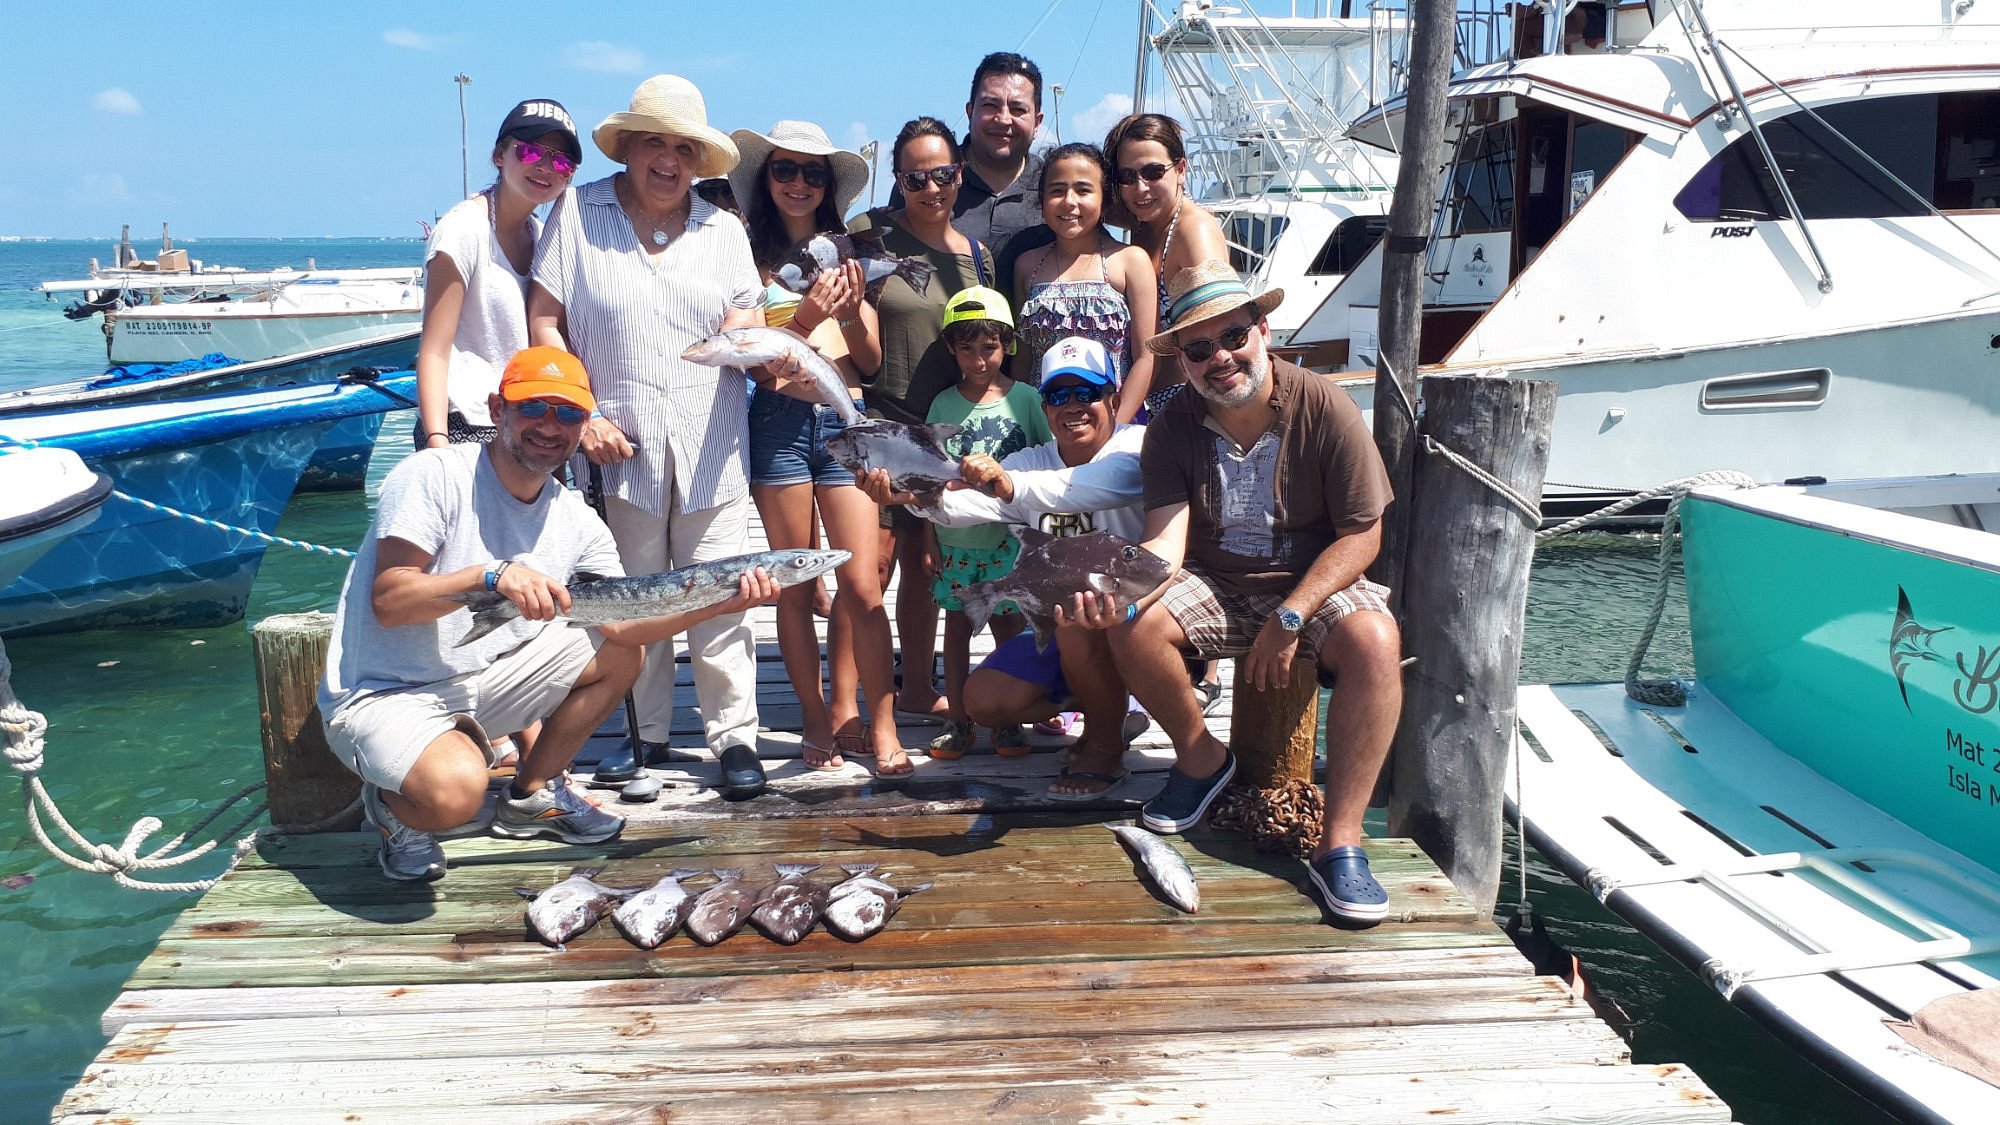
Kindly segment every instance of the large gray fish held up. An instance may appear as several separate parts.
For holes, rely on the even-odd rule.
[[[774,869],[780,876],[779,881],[765,890],[750,916],[750,923],[775,941],[787,945],[797,944],[817,923],[828,902],[830,887],[805,877],[818,868],[819,864],[775,864]]]
[[[818,578],[850,559],[850,552],[843,550],[791,549],[750,554],[693,565],[661,574],[610,579],[578,574],[568,587],[573,604],[565,619],[580,627],[688,612],[726,601],[737,593],[743,573],[760,566],[783,588]],[[457,596],[473,612],[473,626],[456,646],[467,645],[520,615],[517,607],[501,594],[481,591]]]
[[[842,466],[857,473],[885,469],[895,491],[914,493],[925,505],[933,505],[947,483],[963,479],[959,460],[947,454],[943,443],[963,431],[955,424],[916,425],[872,418],[861,425],[850,427],[826,441],[828,452]]]
[[[762,891],[743,882],[741,869],[719,868],[714,871],[720,881],[703,892],[696,901],[686,920],[685,927],[690,937],[704,945],[715,945],[743,928]]]
[[[605,886],[594,881],[602,867],[580,868],[567,878],[540,892],[524,887],[515,888],[516,893],[531,900],[527,913],[527,922],[545,942],[560,949],[570,940],[586,931],[633,891]]]
[[[748,368],[761,366],[787,355],[795,357],[810,375],[812,387],[819,401],[833,407],[847,425],[859,424],[863,419],[838,369],[797,335],[780,329],[761,327],[743,327],[711,335],[686,348],[681,355],[684,360],[708,366]]]
[[[851,864],[844,866],[853,876],[832,888],[823,916],[829,930],[851,941],[861,941],[881,931],[899,910],[903,900],[909,896],[931,888],[933,884],[928,882],[905,888],[893,887],[885,878],[874,876],[875,864]]]
[[[890,253],[880,243],[882,231],[878,229],[856,234],[826,232],[813,235],[795,244],[783,254],[771,278],[790,291],[804,295],[821,273],[852,259],[862,263],[869,300],[878,300],[882,287],[890,276],[901,276],[916,293],[923,294],[935,270],[929,263],[917,258],[900,257]]]
[[[613,923],[633,944],[643,949],[657,948],[678,929],[692,908],[696,895],[681,885],[680,880],[700,873],[700,869],[675,869],[652,886],[633,895],[613,912]]]
[[[1108,593],[1116,595],[1121,608],[1139,601],[1172,576],[1173,568],[1157,555],[1108,531],[1058,538],[1036,529],[1017,526],[1015,533],[1023,546],[1012,571],[1003,577],[965,587],[959,594],[975,634],[983,628],[996,606],[1011,599],[1033,625],[1038,650],[1046,650],[1055,635],[1054,606],[1072,607],[1076,593]]]
[[[1193,872],[1179,852],[1157,835],[1138,827],[1127,825],[1107,826],[1140,864],[1165,901],[1186,913],[1197,913],[1200,905],[1200,891]]]

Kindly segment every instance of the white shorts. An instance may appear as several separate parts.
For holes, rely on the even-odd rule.
[[[367,782],[397,793],[422,752],[436,739],[454,729],[466,730],[484,749],[489,740],[521,731],[557,709],[604,641],[596,630],[571,628],[558,622],[549,625],[484,669],[432,684],[364,693],[350,697],[325,722],[328,744],[340,762]]]

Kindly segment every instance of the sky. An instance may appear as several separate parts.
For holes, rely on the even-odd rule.
[[[379,3],[368,0],[298,3],[127,4],[86,18],[64,5],[0,0],[9,46],[0,92],[15,107],[15,147],[0,164],[0,235],[112,239],[126,222],[143,247],[167,221],[177,237],[410,236],[461,197],[459,72],[473,79],[464,91],[473,189],[491,180],[486,158],[501,119],[522,98],[553,97],[566,105],[587,137],[579,183],[616,170],[587,140],[589,128],[628,105],[634,87],[654,73],[682,74],[703,90],[711,126],[765,131],[779,118],[813,120],[847,148],[879,138],[884,153],[903,121],[926,112],[962,129],[972,68],[990,50],[1020,50],[1045,72],[1043,144],[1063,139],[1096,139],[1131,107],[1139,13],[1135,0],[1008,0],[978,5],[849,0],[782,3],[759,0],[551,3]]]

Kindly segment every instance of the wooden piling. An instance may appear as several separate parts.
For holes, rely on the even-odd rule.
[[[1293,780],[1311,781],[1316,747],[1318,685],[1310,662],[1294,662],[1289,687],[1260,691],[1246,680],[1244,660],[1235,661],[1229,746],[1238,759],[1237,783],[1256,788],[1272,788]]]
[[[299,614],[275,615],[255,624],[252,634],[271,822],[275,825],[307,825],[325,820],[351,805],[359,794],[360,780],[337,760],[327,746],[316,695],[324,668],[334,618],[317,611]],[[330,830],[351,828],[359,815],[325,827]]]
[[[1423,562],[1405,569],[1403,634],[1406,650],[1418,659],[1406,681],[1403,714],[1391,755],[1390,830],[1417,840],[1466,896],[1490,912],[1496,900],[1500,875],[1504,776],[1515,731],[1515,700],[1526,599],[1538,516],[1525,513],[1462,467],[1435,450],[1418,458],[1408,557]],[[1427,407],[1423,433],[1500,480],[1538,509],[1557,395],[1554,382],[1482,377],[1427,377],[1423,384]]]

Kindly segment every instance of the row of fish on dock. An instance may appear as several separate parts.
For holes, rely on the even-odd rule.
[[[609,912],[618,930],[639,949],[655,949],[684,927],[691,940],[713,947],[749,925],[783,945],[795,945],[822,922],[839,937],[858,943],[882,931],[909,896],[932,888],[930,881],[901,888],[877,873],[878,863],[839,864],[846,879],[831,885],[808,877],[820,864],[773,864],[776,880],[760,886],[746,882],[741,868],[673,869],[648,888],[616,888],[595,881],[601,867],[582,868],[547,889],[516,888],[516,893],[530,900],[525,921],[536,936],[557,949],[589,930]],[[1138,863],[1145,879],[1166,902],[1191,915],[1200,909],[1199,885],[1185,859],[1169,844],[1152,833],[1130,825],[1108,826]],[[709,872],[718,880],[706,889],[692,890],[682,881]]]

